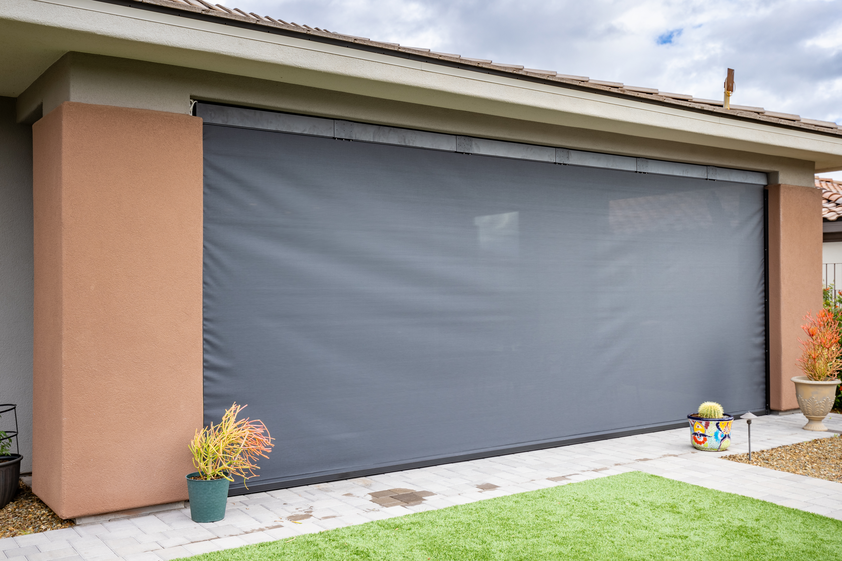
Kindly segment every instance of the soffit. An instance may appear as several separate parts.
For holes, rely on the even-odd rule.
[[[120,5],[92,0],[5,0],[0,25],[0,95],[16,97],[64,53],[72,51],[118,57],[291,83],[388,99],[602,131],[759,153],[816,162],[817,171],[842,168],[842,130],[743,111],[729,112],[712,105],[705,108],[700,103],[594,81],[585,82],[571,77],[540,75],[526,69],[512,68],[435,53],[409,53],[412,49],[355,38],[339,41],[333,33],[308,27],[294,34],[281,23],[259,24],[239,15],[209,16],[197,8],[161,6],[178,4],[168,0],[156,0],[154,12],[135,7],[152,3],[128,1]]]

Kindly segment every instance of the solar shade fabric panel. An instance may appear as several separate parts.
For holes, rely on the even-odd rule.
[[[206,423],[215,422],[232,402],[249,404],[245,413],[266,423],[277,445],[249,488],[262,489],[561,442],[572,439],[680,423],[703,400],[719,401],[730,412],[765,409],[764,207],[762,186],[440,151],[207,124],[204,128],[204,403]]]

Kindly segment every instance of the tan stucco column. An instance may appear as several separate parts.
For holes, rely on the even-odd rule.
[[[769,310],[770,373],[770,404],[772,409],[779,411],[798,408],[794,385],[789,378],[801,374],[796,362],[801,353],[798,340],[804,337],[801,327],[807,312],[815,313],[822,309],[822,279],[821,275],[822,249],[821,191],[815,188],[786,185],[770,185],[768,190]]]
[[[66,102],[33,125],[35,292],[34,296],[33,491],[61,516],[68,518],[186,499],[185,475],[192,470],[186,444],[202,420],[202,120],[186,115]]]

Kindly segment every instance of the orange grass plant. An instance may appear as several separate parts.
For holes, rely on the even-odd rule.
[[[266,458],[274,444],[268,430],[262,421],[236,418],[245,405],[241,406],[234,403],[224,414],[220,423],[199,429],[188,446],[193,458],[193,464],[200,475],[200,479],[208,480],[224,478],[233,482],[235,476],[243,477],[244,485],[247,478],[258,476],[253,472],[259,468],[255,464],[259,456]]]
[[[805,317],[806,323],[802,328],[810,339],[801,342],[802,348],[802,357],[797,361],[805,375],[811,380],[815,381],[836,380],[837,372],[842,366],[842,347],[840,347],[840,328],[832,312],[824,308],[813,318],[809,312]]]

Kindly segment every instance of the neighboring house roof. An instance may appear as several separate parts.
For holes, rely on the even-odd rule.
[[[429,49],[403,46],[396,43],[381,42],[290,22],[226,7],[220,4],[212,4],[204,0],[129,0],[129,4],[141,4],[153,9],[168,9],[215,17],[221,19],[260,26],[306,36],[385,51],[392,51],[396,54],[434,60],[480,71],[500,73],[560,85],[573,86],[665,104],[769,123],[842,136],[842,127],[833,122],[802,118],[798,115],[768,111],[763,108],[731,104],[731,110],[724,109],[723,101],[696,98],[691,95],[665,92],[652,88],[631,86],[616,82],[597,80],[586,77],[560,74],[555,71],[525,68],[521,65],[500,63],[487,60],[470,58],[455,54],[433,52]]]
[[[824,178],[816,177],[815,183],[817,188],[822,188],[823,204],[822,215],[823,221],[835,221],[842,216],[842,181],[838,181],[828,178]]]

